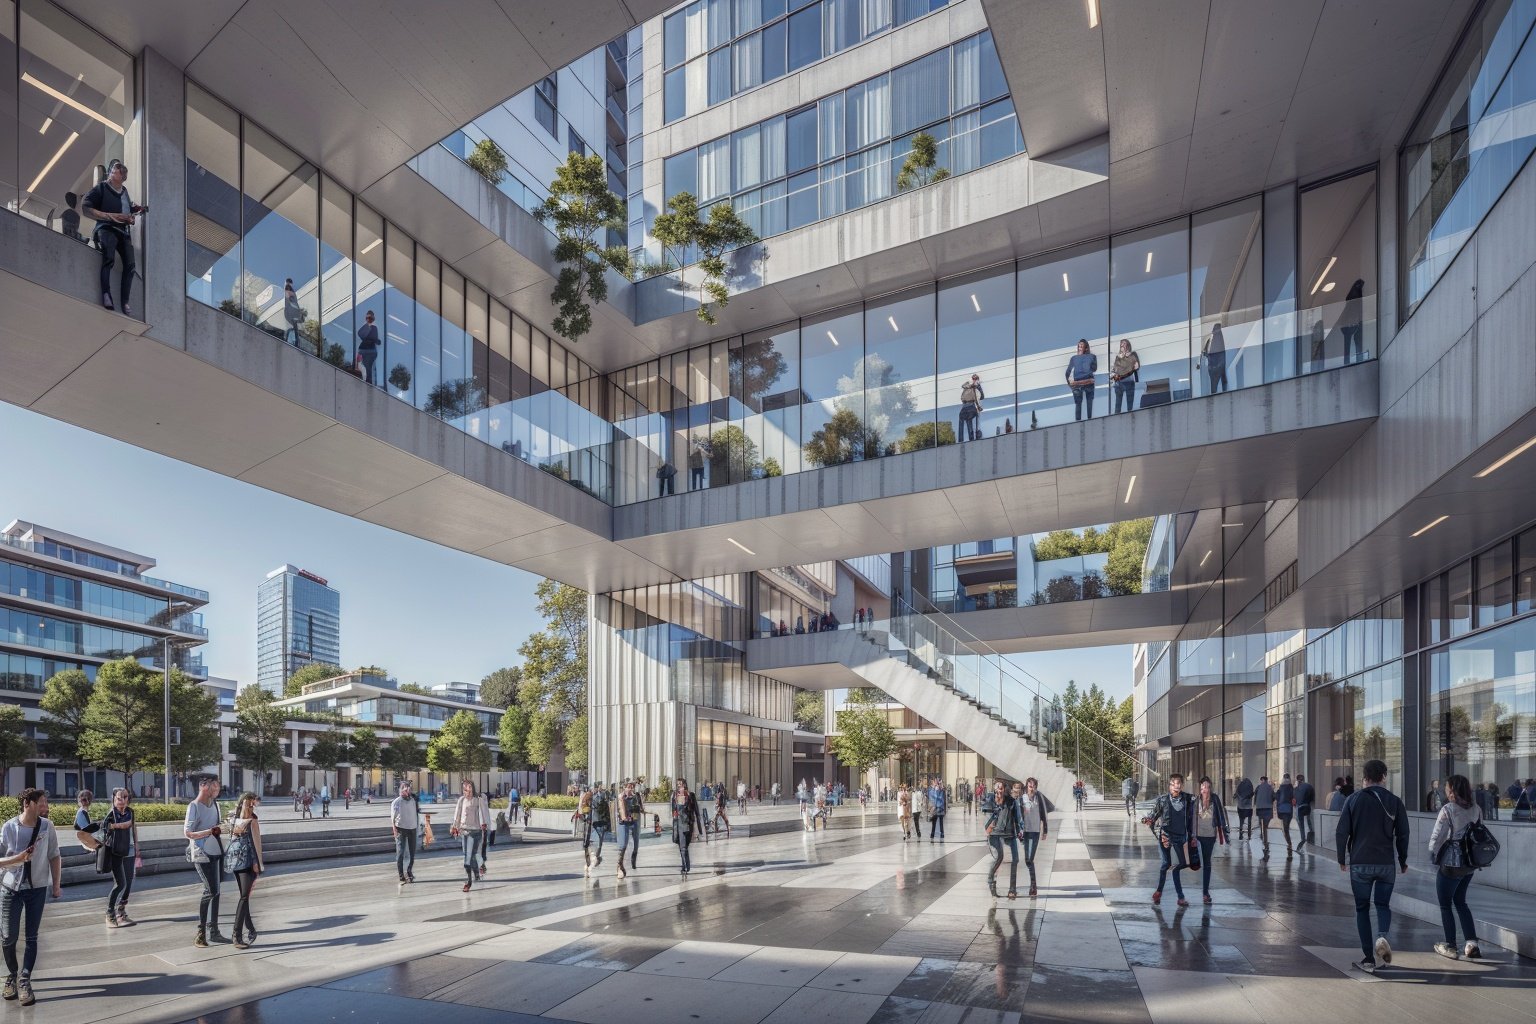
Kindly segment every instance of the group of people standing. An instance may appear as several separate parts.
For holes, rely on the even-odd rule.
[[[1299,849],[1316,838],[1311,826],[1311,816],[1316,799],[1315,787],[1299,773],[1293,783],[1290,773],[1284,773],[1278,786],[1274,785],[1267,775],[1261,775],[1257,786],[1245,776],[1238,780],[1234,793],[1239,822],[1239,839],[1251,839],[1253,830],[1253,818],[1258,818],[1262,855],[1261,860],[1268,860],[1270,853],[1269,831],[1271,822],[1277,817],[1280,821],[1288,859]],[[1293,818],[1297,824],[1299,841],[1293,845],[1291,827]],[[1334,790],[1336,800],[1345,782],[1341,780]],[[1351,778],[1347,786],[1353,792],[1353,782]]]
[[[904,841],[912,840],[915,831],[918,842],[922,840],[921,825],[923,814],[928,815],[930,822],[929,842],[945,842],[944,826],[949,800],[947,787],[941,781],[933,780],[928,787],[911,787],[905,783],[900,785],[897,792],[898,820],[902,829]]]

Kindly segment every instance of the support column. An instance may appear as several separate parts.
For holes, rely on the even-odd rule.
[[[152,49],[145,49],[139,57],[139,108],[135,133],[131,133],[126,145],[130,167],[141,168],[141,181],[129,184],[138,201],[151,207],[143,222],[138,266],[143,280],[139,286],[148,335],[176,348],[185,348],[185,254],[186,222],[185,81],[183,70]]]

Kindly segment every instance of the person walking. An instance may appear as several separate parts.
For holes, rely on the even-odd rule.
[[[1225,845],[1228,841],[1229,831],[1227,818],[1220,798],[1214,792],[1210,777],[1202,777],[1194,810],[1195,835],[1200,849],[1201,857],[1202,886],[1203,902],[1208,905],[1212,903],[1210,888],[1213,848],[1219,843]]]
[[[1295,809],[1298,832],[1297,850],[1306,845],[1310,839],[1315,839],[1315,832],[1311,830],[1310,819],[1316,795],[1315,787],[1305,779],[1304,775],[1298,774],[1296,778],[1295,799]]]
[[[691,872],[691,864],[689,848],[694,835],[701,827],[699,807],[697,799],[690,793],[685,779],[679,779],[676,784],[671,801],[672,825],[672,840],[679,847],[680,859],[680,874],[685,876]]]
[[[712,820],[714,831],[719,832],[720,823],[724,822],[727,838],[730,831],[730,823],[727,813],[727,794],[723,783],[716,783],[714,790],[714,815]]]
[[[111,272],[118,258],[122,260],[120,278],[120,312],[132,316],[130,301],[133,277],[136,269],[132,232],[137,217],[147,212],[147,207],[133,203],[126,186],[128,174],[126,166],[121,160],[114,159],[109,162],[107,176],[87,193],[82,204],[82,211],[86,217],[98,222],[93,232],[93,241],[101,252],[100,277],[100,295],[102,308],[115,310],[110,289]]]
[[[206,947],[211,943],[227,943],[231,941],[220,933],[218,927],[220,893],[225,849],[223,842],[221,816],[217,801],[221,785],[216,775],[201,775],[199,779],[198,797],[189,803],[184,820],[184,834],[189,843],[189,856],[202,881],[203,887],[199,905],[198,927],[194,944],[199,947]]]
[[[1256,815],[1259,824],[1262,852],[1261,860],[1265,861],[1269,860],[1269,850],[1268,829],[1274,813],[1275,791],[1267,776],[1261,776],[1259,783],[1254,790],[1254,802]]]
[[[1255,788],[1249,777],[1243,776],[1238,781],[1235,788],[1236,807],[1239,819],[1239,840],[1251,838],[1253,812],[1255,795]]]
[[[1391,921],[1390,903],[1397,875],[1408,871],[1409,824],[1404,803],[1384,786],[1387,766],[1381,759],[1370,759],[1363,767],[1365,785],[1349,797],[1339,816],[1335,835],[1339,869],[1349,873],[1356,911],[1356,921],[1363,957],[1354,965],[1366,973],[1374,973],[1379,965],[1391,965],[1392,952],[1388,937]],[[1372,943],[1370,909],[1373,901],[1377,910],[1378,935]]]
[[[113,881],[107,900],[106,925],[110,928],[126,927],[134,924],[127,916],[124,907],[133,876],[133,851],[136,845],[136,825],[134,813],[128,802],[128,791],[120,787],[113,791],[113,803],[98,833],[100,844],[106,848],[107,865]]]
[[[973,373],[968,381],[963,384],[961,390],[961,403],[958,428],[960,441],[974,440],[983,435],[979,425],[982,403],[985,397],[978,373]]]
[[[1364,311],[1363,295],[1365,288],[1364,279],[1356,279],[1347,293],[1338,323],[1340,333],[1344,342],[1345,365],[1365,359],[1363,339]]]
[[[1344,779],[1338,776],[1335,781],[1328,808],[1329,812],[1336,812],[1341,811],[1343,807],[1348,795],[1344,790]]]
[[[992,811],[984,826],[993,855],[993,862],[987,877],[988,890],[993,898],[999,897],[995,878],[1001,866],[1005,846],[1011,853],[1008,899],[1016,899],[1019,824],[1017,804],[1003,781],[999,779],[994,782]]]
[[[478,857],[479,879],[483,880],[486,873],[488,858],[488,848],[494,836],[494,819],[490,807],[490,799],[488,791],[481,791],[479,797],[484,824],[481,829],[478,842]]]
[[[1139,377],[1139,358],[1134,351],[1128,339],[1122,339],[1119,343],[1118,351],[1112,363],[1110,378],[1114,392],[1114,411],[1117,415],[1121,411],[1128,412],[1133,411],[1134,393]]]
[[[470,891],[477,874],[477,854],[481,833],[488,823],[483,807],[477,796],[473,782],[466,780],[461,783],[461,795],[456,804],[450,827],[450,836],[460,839],[463,855],[463,865],[466,875],[466,881],[461,891],[466,893]]]
[[[907,784],[902,783],[897,792],[898,820],[902,829],[904,842],[909,841],[912,835],[912,794]]]
[[[737,807],[740,814],[745,815],[747,810],[747,797],[748,791],[746,783],[742,780],[738,780],[736,789]]]
[[[1023,844],[1024,858],[1030,877],[1029,898],[1037,897],[1037,879],[1035,865],[1035,857],[1040,841],[1048,835],[1047,807],[1043,795],[1039,793],[1037,780],[1031,776],[1022,783],[1015,783],[1012,792],[1020,838]]]
[[[777,780],[770,786],[770,795],[773,806],[779,806],[781,798],[781,785]]]
[[[688,456],[689,474],[689,491],[700,489],[705,486],[705,461],[701,447],[696,443],[691,449]]]
[[[320,793],[320,801],[322,809],[322,818],[328,818],[331,799],[331,793],[328,783],[322,786]]]
[[[1170,776],[1168,792],[1159,796],[1150,815],[1144,821],[1153,828],[1160,845],[1161,863],[1157,886],[1152,897],[1153,904],[1160,904],[1166,879],[1171,869],[1178,907],[1187,907],[1188,903],[1183,891],[1179,873],[1188,867],[1188,853],[1194,842],[1194,813],[1193,802],[1183,791],[1184,776],[1175,772]]]
[[[421,820],[419,806],[409,782],[401,782],[397,796],[391,803],[391,828],[395,843],[397,871],[400,884],[415,882],[413,872],[418,832]]]
[[[1137,779],[1128,775],[1122,782],[1121,789],[1126,811],[1128,817],[1134,817],[1134,813],[1139,789],[1139,783]]]
[[[637,870],[637,860],[644,809],[643,801],[637,792],[635,781],[629,780],[624,785],[618,801],[618,840],[620,844],[616,876],[620,880],[626,878],[625,863],[625,852],[630,846],[630,870]]]
[[[22,1006],[31,1006],[37,1001],[30,982],[39,954],[38,941],[41,921],[50,887],[55,901],[62,897],[61,880],[62,859],[56,830],[48,816],[48,798],[46,792],[35,787],[22,790],[19,799],[20,813],[0,826],[0,929],[0,943],[7,970],[3,991],[4,1000],[19,999]],[[17,946],[22,934],[24,918],[27,952],[18,965]]]
[[[1088,340],[1082,339],[1077,344],[1076,353],[1070,357],[1066,371],[1066,379],[1073,397],[1076,421],[1083,419],[1083,407],[1086,402],[1087,418],[1092,419],[1092,410],[1096,385],[1097,357],[1091,352]]]
[[[592,873],[602,863],[602,852],[606,834],[611,828],[611,805],[605,790],[599,781],[587,794],[589,798],[588,810],[584,818],[583,846],[585,867],[585,873],[589,878]],[[594,854],[591,848],[594,834],[596,838],[596,850]]]
[[[921,840],[921,824],[923,816],[927,808],[927,790],[920,784],[914,784],[911,793],[912,816],[914,831],[919,841]]]
[[[1076,779],[1072,788],[1072,794],[1074,799],[1075,811],[1084,811],[1086,794],[1085,785],[1081,779]]]
[[[1470,781],[1464,776],[1457,774],[1448,777],[1444,785],[1446,800],[1438,812],[1428,843],[1431,861],[1437,866],[1436,889],[1445,941],[1434,944],[1435,952],[1454,961],[1464,955],[1470,959],[1481,959],[1474,919],[1466,898],[1476,867],[1467,862],[1463,841],[1470,827],[1483,820],[1482,808],[1476,803]],[[1456,920],[1459,916],[1465,944],[1458,949],[1456,940]]]
[[[227,855],[228,866],[234,875],[239,895],[233,926],[233,943],[236,949],[246,949],[256,941],[257,934],[250,912],[250,898],[257,878],[264,870],[263,852],[259,822],[256,811],[261,799],[248,790],[241,795],[229,820],[231,839]]]
[[[1284,773],[1280,785],[1275,792],[1276,813],[1281,822],[1287,849],[1287,860],[1293,856],[1293,850],[1291,832],[1290,828],[1295,806],[1295,788],[1289,773]]]
[[[373,311],[369,310],[365,314],[365,324],[356,331],[359,342],[357,348],[357,360],[361,367],[363,377],[369,385],[376,385],[374,370],[381,348],[380,338]]]
[[[1226,351],[1221,323],[1217,322],[1203,345],[1201,356],[1204,360],[1209,382],[1207,394],[1212,395],[1228,389],[1226,362]]]
[[[945,842],[945,830],[944,826],[947,809],[948,797],[946,789],[941,780],[935,778],[928,794],[928,805],[930,809],[930,842],[934,841],[935,832],[937,836],[937,841]]]
[[[292,338],[292,344],[296,347],[301,346],[302,328],[305,312],[299,304],[292,277],[285,279],[284,296],[284,320],[288,326],[284,336],[285,342],[291,332]]]

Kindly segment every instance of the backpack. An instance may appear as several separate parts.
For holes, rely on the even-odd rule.
[[[1492,865],[1500,852],[1501,846],[1498,840],[1480,819],[1468,826],[1460,841],[1463,862],[1470,868],[1481,869]]]
[[[979,400],[979,388],[975,385],[968,382],[962,386],[961,392],[961,398],[962,404],[969,405],[976,404]]]
[[[254,864],[254,844],[248,831],[238,834],[233,837],[226,855],[225,867],[232,872],[236,872],[250,870]]]
[[[610,816],[609,802],[606,793],[600,789],[593,793],[591,804],[590,818],[592,823],[605,825],[609,822]]]

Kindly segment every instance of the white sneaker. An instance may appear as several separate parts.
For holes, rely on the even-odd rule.
[[[1376,973],[1377,965],[1375,961],[1367,958],[1363,958],[1353,964],[1355,967],[1365,973],[1372,974]]]
[[[1460,956],[1458,950],[1452,945],[1444,942],[1434,943],[1434,951],[1438,954],[1452,960],[1459,960]]]
[[[1375,958],[1384,965],[1390,965],[1392,961],[1392,950],[1390,944],[1385,936],[1381,936],[1376,939],[1374,946]]]

